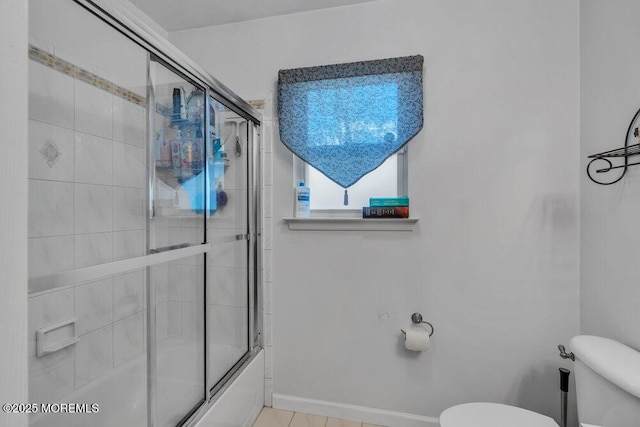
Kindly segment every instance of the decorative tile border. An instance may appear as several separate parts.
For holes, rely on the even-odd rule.
[[[265,108],[265,100],[263,99],[261,100],[251,100],[247,101],[250,106],[257,110],[264,110]]]
[[[106,91],[125,100],[133,103],[145,108],[147,107],[147,101],[145,97],[120,86],[98,75],[86,70],[67,61],[30,44],[29,47],[29,58],[34,61],[74,78]],[[172,111],[170,107],[156,103],[156,112],[166,117],[171,117]],[[258,110],[265,110],[265,101],[263,100],[252,100],[247,102],[253,107]]]
[[[34,61],[67,75],[104,90],[125,100],[146,108],[147,104],[146,97],[140,95],[116,84],[108,80],[58,57],[30,44],[29,47],[29,58]]]

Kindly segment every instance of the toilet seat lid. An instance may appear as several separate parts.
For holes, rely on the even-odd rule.
[[[478,402],[474,402],[455,406],[447,409],[441,414],[440,419],[441,427],[512,427],[516,426],[521,427],[558,427],[557,423],[549,417],[524,409],[512,406],[494,403]]]

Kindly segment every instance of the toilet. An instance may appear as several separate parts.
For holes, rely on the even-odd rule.
[[[574,366],[578,412],[580,427],[638,427],[640,422],[640,352],[611,339],[595,336],[582,335],[571,338],[570,347],[575,357]],[[557,423],[550,417],[517,407],[495,403],[475,402],[458,405],[447,409],[440,415],[440,427],[558,427]]]
[[[512,406],[494,403],[480,402],[474,402],[455,406],[447,409],[441,414],[440,421],[441,427],[524,427],[558,427],[557,423],[549,417],[524,409]]]

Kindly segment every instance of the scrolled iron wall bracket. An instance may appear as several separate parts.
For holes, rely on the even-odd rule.
[[[586,170],[588,177],[594,182],[601,185],[610,185],[619,182],[625,175],[629,166],[640,165],[640,162],[629,163],[629,157],[636,155],[640,155],[640,144],[628,145],[633,131],[633,137],[639,137],[639,132],[637,126],[634,130],[634,125],[640,115],[640,108],[635,114],[628,127],[625,137],[624,147],[592,155],[587,158],[592,159],[587,165]],[[607,173],[615,169],[622,169],[622,173],[617,179],[608,182],[604,182],[594,178],[593,172],[597,174],[602,173]],[[610,159],[619,158],[625,159],[623,164],[614,166]],[[598,161],[605,162],[606,166],[593,171],[592,167],[596,167]]]

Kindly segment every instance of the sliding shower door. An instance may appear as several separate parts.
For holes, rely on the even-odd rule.
[[[205,215],[209,211],[210,195],[206,192],[207,177],[205,135],[205,89],[152,54],[149,69],[148,109],[153,112],[149,117],[149,129],[153,131],[149,140],[148,161],[154,165],[150,178],[150,202],[148,206],[149,254],[175,254],[186,248],[198,249],[205,241]],[[150,267],[150,306],[149,333],[154,338],[150,343],[149,374],[151,382],[150,418],[154,427],[175,426],[190,416],[192,411],[204,402],[206,396],[205,383],[205,268],[204,254],[175,258],[169,262]]]
[[[233,102],[211,89],[218,83],[179,64],[88,1],[30,0],[29,102],[29,401],[40,405],[28,418],[31,426],[177,426],[189,420],[259,346],[256,311],[257,297],[257,138],[255,118],[235,104],[242,101],[232,95]]]
[[[148,378],[147,293],[148,271],[146,206],[148,197],[147,122],[147,74],[148,52],[72,1],[30,0],[29,5],[30,26],[29,69],[29,300],[29,403],[48,404],[29,416],[30,424],[36,426],[75,426],[146,425],[148,416]],[[60,404],[76,404],[70,410]]]
[[[207,234],[212,246],[211,252],[207,259],[207,334],[209,367],[207,381],[211,389],[245,356],[249,349],[249,235],[249,192],[248,179],[250,154],[247,131],[253,125],[237,113],[214,99],[210,98],[209,136],[212,141],[209,162],[211,167],[210,183],[215,196],[207,223]]]

